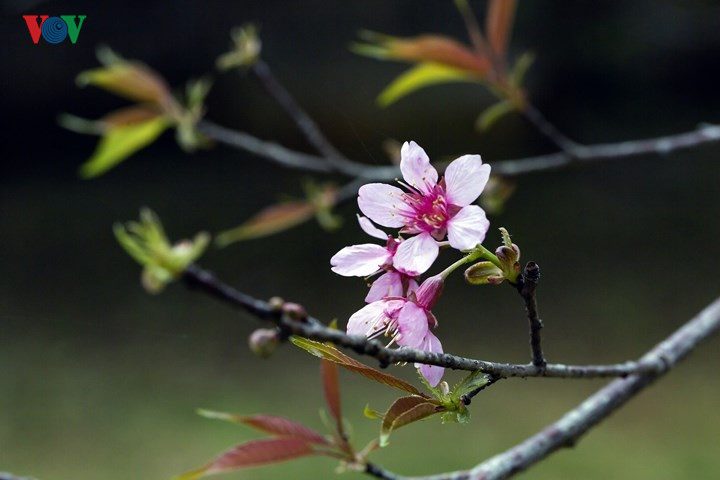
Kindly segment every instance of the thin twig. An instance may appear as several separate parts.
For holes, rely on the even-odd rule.
[[[350,161],[343,156],[330,142],[322,133],[318,126],[306,112],[302,109],[289,92],[278,80],[272,72],[268,64],[259,59],[253,64],[252,71],[266,90],[279,104],[293,120],[311,144],[326,158],[328,162],[339,167]]]
[[[469,470],[422,477],[400,477],[390,472],[382,471],[389,478],[411,478],[415,480],[497,480],[504,479],[524,470],[562,448],[572,446],[587,432],[668,371],[691,352],[702,342],[720,330],[720,297],[706,307],[697,315],[642,357],[640,362],[661,363],[665,365],[665,369],[635,374],[625,378],[615,380],[592,395],[557,421],[533,436],[506,451],[487,460]]]
[[[546,119],[544,115],[531,104],[527,104],[521,113],[546,137],[550,140],[566,154],[572,158],[575,156],[575,152],[580,145],[566,136],[561,132],[550,122]]]
[[[446,353],[433,353],[411,348],[391,349],[376,340],[369,340],[361,336],[350,336],[338,330],[329,328],[313,316],[305,315],[301,319],[281,309],[275,308],[268,303],[245,294],[224,283],[212,274],[196,265],[190,265],[184,273],[183,279],[189,287],[198,289],[222,301],[251,314],[258,319],[275,323],[285,335],[296,335],[319,341],[329,341],[340,347],[377,359],[382,366],[398,363],[419,363],[466,371],[480,371],[500,378],[519,377],[590,378],[626,376],[635,373],[653,372],[663,370],[666,365],[662,362],[641,360],[607,365],[580,365],[548,364],[543,368],[530,364],[516,364],[492,362],[458,356]]]
[[[462,395],[461,398],[462,403],[467,406],[471,404],[471,399],[483,390],[484,390],[500,380],[500,377],[495,376],[491,374],[488,379],[487,383],[474,389],[466,394]]]
[[[572,151],[572,155],[563,152],[495,162],[492,166],[494,174],[508,177],[512,177],[594,162],[621,159],[650,154],[665,155],[675,151],[720,142],[720,125],[704,125],[695,130],[678,134],[647,139],[613,143],[586,145],[577,145]],[[325,157],[303,153],[286,148],[274,142],[262,140],[250,134],[218,125],[208,120],[201,120],[197,125],[198,131],[216,141],[237,149],[250,152],[286,167],[323,173],[338,173],[348,176],[369,181],[391,181],[401,175],[399,167],[393,166],[377,166],[349,160],[341,165],[330,165]],[[443,171],[446,164],[438,163],[437,168]]]
[[[539,266],[534,262],[528,262],[525,267],[519,282],[515,286],[524,301],[529,325],[529,341],[531,348],[531,360],[533,365],[539,368],[544,368],[547,363],[542,350],[540,332],[543,327],[543,323],[539,316],[535,292],[539,281],[540,275]]]

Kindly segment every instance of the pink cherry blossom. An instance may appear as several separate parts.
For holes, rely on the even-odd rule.
[[[359,225],[368,235],[387,241],[385,246],[370,244],[355,245],[343,248],[331,258],[332,271],[344,276],[353,276],[368,277],[384,271],[385,272],[374,281],[365,299],[368,304],[386,297],[402,296],[416,289],[417,283],[414,277],[394,267],[394,256],[402,240],[393,238],[374,226],[367,218],[358,216]]]
[[[489,224],[484,211],[478,206],[472,204],[482,192],[489,178],[490,166],[482,163],[480,155],[464,155],[451,162],[446,169],[444,178],[438,181],[438,174],[423,149],[414,142],[405,142],[401,150],[400,167],[407,192],[390,185],[374,183],[362,186],[359,190],[358,204],[361,211],[371,220],[383,226],[394,228],[401,228],[400,233],[418,234],[402,242],[398,247],[393,260],[394,267],[411,275],[427,271],[437,257],[439,248],[437,243],[447,236],[450,246],[460,250],[470,250],[484,240]]]
[[[436,275],[425,280],[415,291],[410,293],[407,297],[389,297],[370,303],[352,315],[348,321],[347,333],[351,335],[360,335],[370,338],[383,334],[392,337],[391,343],[432,352],[442,352],[442,347],[436,336],[430,332],[430,327],[437,327],[437,320],[430,310],[442,292],[444,281],[442,275]],[[444,369],[440,367],[428,366],[416,364],[424,376],[432,386],[437,385],[443,375]]]

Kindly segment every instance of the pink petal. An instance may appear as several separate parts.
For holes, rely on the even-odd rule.
[[[393,260],[394,267],[400,271],[410,276],[416,276],[421,274],[428,270],[438,256],[439,248],[436,242],[429,233],[423,233],[402,242],[395,253]]]
[[[387,249],[381,246],[372,244],[364,244],[360,245],[355,245],[343,248],[331,258],[332,271],[343,276],[368,276],[378,271],[381,266],[391,261],[392,256]]]
[[[387,272],[374,281],[365,299],[365,302],[369,303],[380,300],[387,297],[403,297],[403,290],[401,274],[397,272]]]
[[[363,231],[372,237],[377,238],[383,240],[387,240],[388,236],[386,233],[376,227],[368,218],[356,215],[360,226]]]
[[[401,158],[400,167],[404,180],[411,186],[425,193],[429,193],[437,183],[438,178],[438,174],[436,170],[430,163],[429,158],[423,149],[413,141],[403,143],[401,151]]]
[[[479,206],[473,205],[469,205],[464,207],[453,217],[447,222],[449,244],[454,248],[461,250],[468,250],[473,248],[478,244],[482,243],[489,228],[489,222],[486,217],[485,213]]]
[[[414,367],[419,368],[421,373],[432,387],[435,387],[440,381],[444,373],[444,368],[436,366],[416,363]],[[437,337],[433,333],[428,330],[428,331],[419,348],[424,351],[435,353],[443,353],[442,345]]]
[[[406,294],[407,297],[411,294],[409,293],[415,292],[419,287],[418,282],[413,278],[409,278],[408,282],[408,286]]]
[[[444,286],[444,279],[441,273],[434,276],[426,278],[415,292],[417,303],[428,310],[430,310],[442,293]]]
[[[356,335],[369,336],[379,331],[384,329],[390,320],[385,313],[386,305],[386,301],[378,301],[369,304],[353,314],[348,320],[347,331],[347,335]]]
[[[399,335],[397,341],[398,345],[416,348],[420,345],[428,332],[428,326],[427,317],[424,309],[412,302],[406,302],[400,311],[397,320]]]
[[[387,227],[396,228],[404,226],[404,218],[402,211],[406,208],[403,200],[404,192],[398,188],[390,185],[376,183],[372,183],[361,186],[358,193],[358,204],[361,211],[374,222]]]
[[[448,202],[458,206],[465,206],[470,204],[476,200],[487,184],[491,170],[490,165],[482,163],[480,155],[464,155],[451,162],[445,172],[445,179],[447,196]]]

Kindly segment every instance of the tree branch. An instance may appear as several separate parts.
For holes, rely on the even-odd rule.
[[[639,362],[660,363],[664,365],[664,369],[634,374],[626,378],[617,379],[598,391],[557,421],[521,443],[500,454],[493,457],[469,470],[422,477],[399,477],[389,472],[384,472],[388,476],[383,478],[412,478],[416,480],[497,480],[507,478],[533,465],[559,449],[574,445],[581,436],[622,406],[633,397],[656,380],[661,377],[705,340],[720,330],[720,299],[719,297],[678,330],[643,356]]]
[[[555,170],[575,165],[628,158],[648,154],[665,155],[672,152],[720,142],[720,125],[704,125],[695,130],[683,133],[647,139],[612,143],[585,145],[576,144],[569,153],[563,152],[496,162],[492,164],[493,174],[508,177],[512,177],[549,170]],[[197,125],[198,131],[216,141],[237,149],[250,152],[286,167],[323,173],[337,173],[369,181],[392,181],[401,174],[398,166],[375,166],[346,159],[342,163],[330,164],[326,157],[308,154],[288,149],[274,142],[262,140],[245,132],[233,130],[216,124],[208,120],[201,120]],[[437,164],[439,170],[443,170],[446,164]]]
[[[543,327],[543,324],[539,316],[535,292],[539,281],[540,275],[539,266],[534,262],[528,262],[525,267],[519,282],[515,286],[525,303],[526,311],[529,324],[531,355],[532,364],[539,368],[545,368],[546,362],[542,349],[540,332]]]
[[[275,323],[285,335],[296,335],[319,341],[329,341],[340,347],[377,359],[382,367],[395,363],[419,363],[466,371],[480,371],[499,378],[521,377],[590,378],[626,376],[635,373],[648,373],[662,371],[666,368],[665,363],[656,359],[635,361],[606,365],[580,365],[548,364],[543,368],[530,364],[517,364],[492,362],[458,356],[446,353],[433,353],[411,348],[390,349],[377,340],[369,340],[361,336],[350,336],[341,331],[329,328],[317,319],[306,314],[298,315],[297,307],[290,311],[277,308],[269,303],[255,298],[239,291],[221,281],[211,273],[194,264],[188,267],[184,273],[183,280],[190,288],[198,289],[209,295],[244,311],[259,319]]]

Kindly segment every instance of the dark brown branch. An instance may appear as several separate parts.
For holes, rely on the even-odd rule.
[[[388,348],[376,340],[368,340],[361,336],[350,336],[340,331],[326,327],[317,319],[305,314],[300,320],[297,315],[272,306],[268,303],[238,291],[218,279],[211,273],[195,265],[190,265],[185,272],[183,278],[186,284],[252,315],[261,320],[271,321],[277,325],[285,335],[296,335],[319,341],[329,341],[340,347],[375,358],[384,366],[396,363],[419,363],[466,371],[480,371],[500,378],[521,377],[590,378],[625,376],[635,373],[660,371],[665,368],[665,363],[654,361],[629,361],[624,363],[607,365],[578,365],[548,364],[543,368],[530,364],[513,364],[492,362],[458,356],[446,353],[432,353],[410,348],[394,349]]]
[[[539,266],[534,262],[528,262],[524,269],[523,273],[515,287],[523,299],[525,304],[526,312],[529,323],[529,341],[531,348],[531,360],[533,365],[539,368],[544,368],[547,364],[542,349],[540,332],[543,327],[543,323],[539,316],[535,292],[539,281],[540,275]]]

